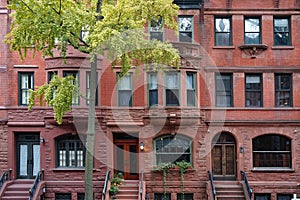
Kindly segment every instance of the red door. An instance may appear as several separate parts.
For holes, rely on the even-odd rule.
[[[115,168],[115,173],[122,173],[123,175],[125,180],[137,180],[138,178],[138,144],[137,140],[128,140],[124,139],[126,140],[116,140],[115,143],[115,149],[114,154],[115,154],[114,158]]]

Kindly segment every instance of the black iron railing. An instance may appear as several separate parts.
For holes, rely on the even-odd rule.
[[[29,200],[32,200],[35,193],[38,185],[40,181],[43,181],[44,179],[44,170],[40,170],[42,171],[39,171],[35,179],[32,187],[30,188],[29,193],[30,195]]]
[[[106,176],[103,188],[102,192],[103,200],[106,200],[106,195],[108,184],[109,178],[110,180],[110,171],[109,169],[106,173]]]
[[[216,192],[215,187],[213,181],[213,176],[211,172],[212,171],[208,171],[209,177],[209,179],[211,187],[213,198],[213,200],[216,200]]]
[[[3,171],[3,172],[0,178],[0,189],[1,189],[3,185],[6,181],[11,180],[11,175],[12,169],[8,169],[10,170]]]
[[[252,190],[248,181],[248,179],[246,173],[242,171],[240,171],[241,175],[246,187],[250,200],[252,199]]]

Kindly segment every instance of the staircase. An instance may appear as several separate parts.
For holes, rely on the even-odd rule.
[[[237,181],[214,181],[214,182],[216,193],[217,200],[246,200],[242,185]]]
[[[139,180],[124,180],[121,187],[120,185],[119,187],[119,191],[116,196],[118,200],[138,200],[139,190]]]
[[[29,190],[33,184],[33,180],[29,180],[15,180],[12,184],[7,186],[1,199],[2,200],[28,200],[29,198]]]

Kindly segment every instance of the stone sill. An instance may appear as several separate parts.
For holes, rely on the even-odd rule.
[[[294,46],[272,46],[271,49],[274,50],[293,50],[294,48]]]
[[[76,172],[80,171],[84,172],[85,170],[85,168],[59,168],[61,167],[52,169],[52,171],[57,172],[73,171],[77,171]]]
[[[235,46],[214,46],[211,48],[216,49],[235,49]]]
[[[290,173],[295,172],[295,170],[291,168],[266,168],[260,167],[262,168],[254,168],[250,171],[255,172],[269,172],[273,173],[272,172],[276,173],[281,172],[285,173],[286,172]]]

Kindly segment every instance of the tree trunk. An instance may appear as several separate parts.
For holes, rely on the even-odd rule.
[[[94,150],[95,128],[95,102],[96,84],[97,82],[96,77],[97,71],[96,73],[97,65],[97,56],[95,55],[90,55],[92,56],[91,67],[90,88],[89,107],[88,122],[88,126],[86,144],[86,150],[85,171],[85,200],[92,200],[93,198],[93,170]]]

